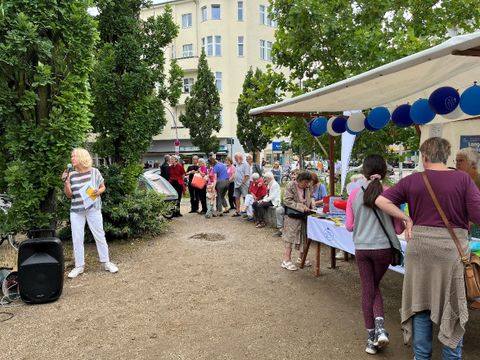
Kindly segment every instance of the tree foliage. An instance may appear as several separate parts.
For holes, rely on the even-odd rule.
[[[185,113],[180,116],[180,120],[185,127],[189,128],[192,144],[199,147],[203,153],[216,152],[219,146],[219,140],[213,132],[218,132],[221,128],[221,110],[220,99],[217,87],[216,87],[214,74],[210,70],[205,53],[203,49],[198,64],[198,76],[196,81],[193,85],[189,97],[185,100],[186,108]]]
[[[98,54],[98,61],[92,79],[92,89],[95,97],[94,112],[94,123],[95,131],[98,135],[94,149],[102,156],[111,158],[113,162],[130,167],[137,163],[150,146],[154,136],[160,133],[166,122],[163,101],[178,101],[181,84],[178,79],[182,76],[178,71],[178,65],[173,65],[173,75],[169,86],[165,72],[165,61],[164,50],[178,34],[178,27],[173,20],[171,8],[166,7],[165,12],[155,18],[151,17],[144,21],[140,17],[141,7],[148,6],[149,0],[98,0],[97,4],[99,12],[98,18],[101,44]]]
[[[60,176],[67,163],[71,149],[82,144],[90,124],[91,114],[90,110],[91,100],[88,79],[93,63],[92,53],[98,36],[93,19],[87,12],[87,8],[92,5],[89,0],[53,1],[19,0],[3,0],[0,5],[0,177],[1,191],[7,191],[13,198],[13,205],[6,221],[0,222],[15,232],[55,226],[56,190],[61,184]]]
[[[264,76],[263,72],[258,68],[254,71],[250,68],[244,80],[242,93],[239,97],[238,103],[236,111],[238,123],[236,134],[245,151],[255,153],[264,149],[271,139],[268,133],[263,130],[265,119],[264,117],[255,117],[249,116],[248,112],[253,108],[260,106],[266,103],[272,103],[280,100],[275,87],[266,86],[266,81],[262,81]]]
[[[461,32],[470,32],[478,29],[480,21],[480,8],[476,0],[427,1],[423,0],[399,1],[371,0],[350,1],[344,0],[270,0],[272,17],[278,25],[275,42],[272,51],[275,64],[289,68],[291,72],[290,81],[296,83],[301,81],[302,89],[293,95],[320,87],[325,86],[435,45],[447,38],[449,28]],[[416,137],[414,128],[402,129],[391,126],[374,133],[363,132],[358,138],[354,150],[354,156],[373,151],[382,153],[388,145],[411,139]]]

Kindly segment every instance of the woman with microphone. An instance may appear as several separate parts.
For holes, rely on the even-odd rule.
[[[109,260],[109,252],[103,227],[103,220],[101,210],[101,196],[106,190],[103,177],[98,169],[92,167],[92,159],[88,151],[82,148],[75,148],[71,154],[71,162],[75,170],[70,172],[70,168],[64,172],[63,177],[65,179],[64,192],[67,197],[71,199],[70,219],[71,223],[72,238],[75,262],[75,267],[67,276],[72,279],[83,273],[85,264],[84,255],[84,237],[85,223],[86,221],[95,240],[100,261],[103,265],[105,270],[114,273],[118,272],[118,267]]]

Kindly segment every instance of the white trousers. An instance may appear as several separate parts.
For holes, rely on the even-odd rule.
[[[109,262],[109,252],[103,227],[103,217],[100,209],[91,208],[82,212],[71,212],[70,216],[75,263],[75,267],[82,267],[85,265],[84,246],[85,222],[87,222],[91,232],[94,237],[100,260],[101,263]]]
[[[244,203],[246,211],[248,217],[253,217],[254,213],[253,207],[254,199],[252,195],[251,194],[247,194],[245,198]]]

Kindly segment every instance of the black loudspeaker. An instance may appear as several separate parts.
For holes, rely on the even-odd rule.
[[[59,238],[49,237],[26,240],[20,243],[18,255],[18,280],[20,295],[23,301],[34,304],[50,302],[57,300],[60,296],[63,290],[64,268],[64,261],[63,246]]]

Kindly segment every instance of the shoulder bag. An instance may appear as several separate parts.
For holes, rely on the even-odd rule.
[[[300,219],[304,219],[307,217],[307,213],[299,211],[295,209],[285,206],[284,205],[285,211],[285,215],[291,218]],[[305,199],[306,192],[305,188],[304,191],[304,197]]]
[[[480,258],[474,254],[470,254],[470,259],[463,250],[459,240],[443,210],[439,203],[437,198],[432,188],[428,178],[425,172],[422,173],[424,182],[436,208],[452,238],[456,246],[461,258],[461,260],[464,266],[464,278],[466,290],[466,297],[470,302],[469,306],[471,309],[480,310]]]
[[[402,251],[394,246],[387,231],[376,210],[374,206],[372,209],[383,230],[388,240],[392,250],[392,257],[390,263],[393,266],[403,266],[404,259],[404,255]],[[362,190],[365,191],[364,187],[362,185]]]

